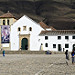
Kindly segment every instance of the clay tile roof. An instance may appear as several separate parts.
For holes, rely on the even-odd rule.
[[[40,26],[45,29],[50,27],[45,24],[45,23],[41,21],[40,23],[39,21]]]
[[[38,35],[45,35],[46,34],[51,35],[64,34],[75,34],[75,30],[56,30],[52,31],[40,31],[42,32]]]
[[[53,30],[57,30],[51,26],[46,25],[45,23],[41,21],[40,23],[39,21],[40,26],[44,29],[46,30],[47,29],[51,28]]]
[[[6,13],[0,16],[0,18],[15,18],[15,16],[14,16],[9,12]]]

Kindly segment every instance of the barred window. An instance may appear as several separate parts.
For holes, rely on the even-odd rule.
[[[48,47],[48,43],[45,43],[45,47]]]
[[[75,36],[72,36],[72,39],[75,39]]]
[[[58,39],[61,39],[61,36],[58,36]]]
[[[7,20],[7,25],[9,25],[9,20]]]
[[[5,25],[5,20],[3,20],[3,25]]]
[[[53,48],[56,48],[56,44],[53,44]]]
[[[29,27],[29,31],[32,31],[32,27]]]
[[[45,40],[48,40],[48,36],[45,36]]]
[[[69,48],[69,44],[65,44],[65,48]]]
[[[21,31],[21,28],[19,26],[18,31]]]
[[[69,36],[65,36],[65,39],[69,39]]]

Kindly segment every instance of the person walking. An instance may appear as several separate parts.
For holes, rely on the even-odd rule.
[[[3,57],[5,57],[5,50],[3,50]]]
[[[68,50],[67,49],[65,53],[66,57],[66,63],[68,66],[69,54]]]
[[[74,49],[71,54],[72,56],[72,63],[74,66]]]

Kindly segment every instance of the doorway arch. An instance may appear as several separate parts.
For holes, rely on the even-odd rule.
[[[21,41],[21,46],[22,50],[28,50],[28,39],[27,38],[23,38]]]

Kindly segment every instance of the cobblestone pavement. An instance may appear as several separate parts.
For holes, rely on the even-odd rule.
[[[65,55],[66,54],[54,54],[50,55],[40,54],[10,54],[12,55],[8,54],[4,57],[3,57],[1,53],[0,58],[0,75],[75,75],[75,65],[72,65],[71,61],[71,57],[70,55],[70,60],[68,62],[69,65],[66,64]]]

